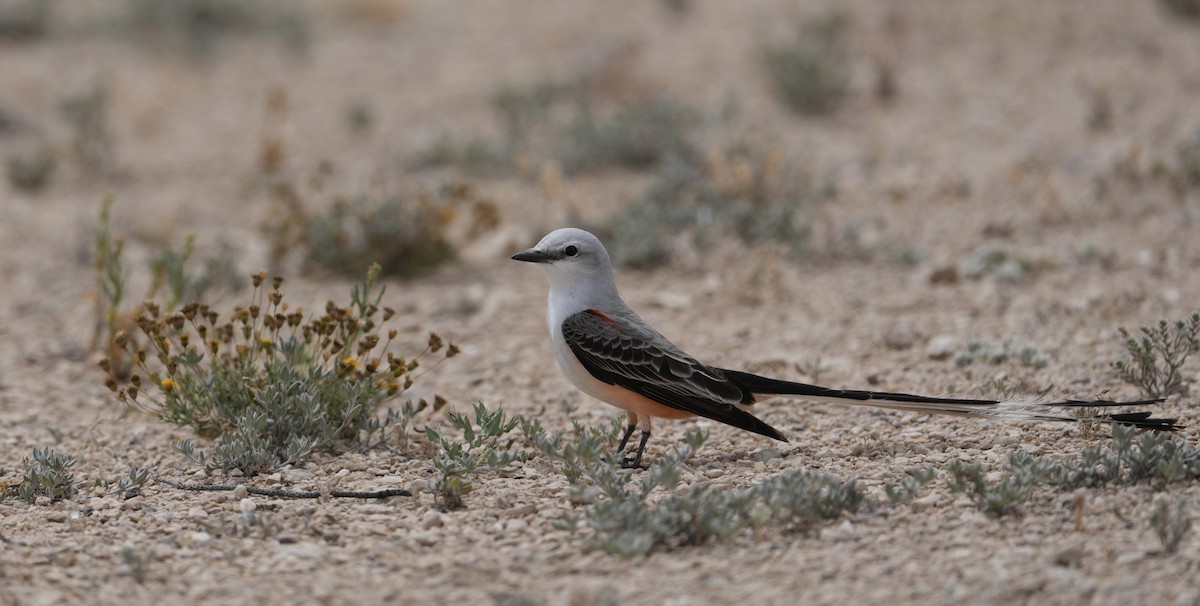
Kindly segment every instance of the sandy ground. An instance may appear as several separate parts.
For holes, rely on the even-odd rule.
[[[681,346],[710,363],[802,380],[819,360],[821,384],[929,393],[973,393],[995,377],[1076,396],[1135,397],[1107,366],[1123,352],[1116,328],[1181,317],[1197,307],[1200,195],[1148,178],[1200,124],[1200,25],[1174,21],[1156,2],[849,2],[855,57],[854,94],[837,116],[818,119],[791,116],[769,93],[756,57],[760,43],[836,3],[698,2],[681,18],[658,3],[359,2],[311,4],[312,40],[303,56],[261,37],[229,41],[203,64],[106,33],[95,17],[122,3],[62,6],[48,38],[0,44],[0,102],[24,127],[0,137],[6,154],[44,139],[66,154],[70,139],[58,101],[101,81],[109,90],[112,151],[99,175],[65,158],[47,191],[32,195],[0,183],[0,481],[17,481],[30,448],[48,446],[77,456],[81,495],[49,506],[0,502],[0,604],[121,603],[701,603],[1197,603],[1200,544],[1192,533],[1174,556],[1162,555],[1148,520],[1157,493],[1145,486],[1037,493],[1022,516],[991,519],[935,481],[923,507],[855,517],[815,534],[748,534],[731,543],[619,559],[587,548],[586,535],[553,529],[553,521],[570,508],[561,474],[540,458],[508,477],[482,476],[463,511],[441,512],[421,486],[433,476],[428,462],[385,451],[329,456],[254,482],[305,489],[348,469],[343,488],[414,487],[417,496],[380,501],[254,499],[281,527],[273,536],[230,537],[213,531],[241,507],[228,495],[187,493],[152,483],[130,502],[91,488],[137,464],[183,479],[197,473],[169,446],[189,433],[120,407],[105,388],[90,345],[96,289],[89,263],[92,224],[103,193],[116,195],[115,227],[130,235],[129,266],[140,269],[157,241],[192,232],[203,246],[227,238],[247,271],[267,265],[267,240],[260,228],[273,210],[257,169],[269,90],[285,91],[289,107],[276,131],[287,149],[282,170],[301,182],[328,161],[336,170],[310,204],[327,204],[334,194],[436,186],[446,174],[408,174],[403,159],[442,134],[494,131],[488,100],[497,87],[564,77],[596,55],[628,47],[630,86],[673,94],[706,109],[735,99],[739,110],[730,129],[747,139],[770,141],[837,186],[837,197],[818,211],[826,253],[801,262],[732,242],[684,255],[668,266],[617,277],[628,302]],[[551,428],[604,423],[613,412],[576,392],[550,363],[544,323],[545,280],[535,269],[506,260],[575,214],[603,218],[638,192],[636,179],[608,174],[553,182],[518,176],[472,180],[501,209],[500,227],[462,246],[462,261],[419,280],[390,282],[388,301],[405,312],[400,325],[411,340],[433,327],[462,346],[464,354],[422,377],[417,395],[438,392],[463,411],[474,401],[541,418]],[[1102,440],[1068,427],[936,418],[779,401],[760,406],[760,416],[792,437],[787,446],[704,421],[661,423],[647,455],[657,459],[691,427],[710,430],[709,443],[687,465],[685,480],[737,487],[794,468],[822,470],[878,488],[914,467],[942,465],[953,458],[999,464],[1018,449],[1065,455]],[[928,344],[940,337],[1025,341],[1052,357],[1048,368],[970,365],[929,358]],[[1017,284],[991,277],[934,284],[934,271],[959,265],[986,243],[998,243],[1044,268]],[[288,296],[316,302],[345,296],[346,279],[294,276]],[[888,104],[873,97],[878,58],[891,58],[899,95]],[[156,552],[140,584],[117,555],[123,546]],[[346,129],[346,110],[366,103],[375,119],[366,134]],[[1191,426],[1180,435],[1196,440],[1190,394],[1162,407]],[[1190,497],[1194,512],[1200,488],[1174,484],[1167,493]],[[922,260],[913,266],[896,260],[906,251]],[[856,228],[855,244],[836,235]],[[1088,126],[1107,110],[1106,127]]]

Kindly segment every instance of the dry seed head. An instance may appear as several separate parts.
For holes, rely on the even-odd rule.
[[[179,335],[179,341],[182,348],[186,351],[188,347],[189,341],[189,333],[184,332]]]
[[[384,307],[383,309],[384,313],[382,318],[385,322],[391,319],[395,314],[395,310],[389,307]]]
[[[123,349],[128,343],[128,334],[124,331],[118,331],[114,337],[114,342],[118,347]]]
[[[160,307],[155,301],[151,300],[145,300],[143,304],[145,308],[150,314],[152,318],[157,318],[160,312]]]
[[[147,351],[143,348],[139,348],[136,353],[137,359],[139,364],[144,364],[146,360],[147,356]]]
[[[451,358],[457,355],[460,351],[459,347],[452,343],[448,347],[444,357]]]
[[[398,333],[397,329],[392,328],[388,332],[388,340],[392,340],[396,338]]]
[[[108,388],[115,393],[119,393],[117,382],[111,375],[107,375],[104,384]]]
[[[176,330],[182,330],[185,324],[186,320],[182,313],[177,312],[169,316],[168,321],[172,328]]]
[[[404,386],[403,384],[403,389],[406,390],[412,386],[414,382],[414,380],[411,375],[405,377]]]
[[[443,339],[435,332],[430,332],[429,336],[428,345],[431,351],[435,352],[441,349],[444,344]]]
[[[448,401],[440,395],[435,395],[434,403],[433,408],[435,412],[439,411],[447,405]]]
[[[191,321],[194,319],[199,309],[199,304],[195,302],[191,302],[181,308],[180,312],[186,320]]]
[[[260,308],[258,305],[251,305],[248,310],[249,316],[255,319],[259,318]]]
[[[107,356],[98,361],[98,366],[107,373],[110,369],[110,360]]]
[[[274,276],[272,281],[273,287],[276,291],[280,288],[284,280],[283,276]]]
[[[262,270],[252,275],[252,281],[253,287],[257,288],[261,286],[268,274],[268,271]]]
[[[130,377],[130,382],[136,387],[140,388],[141,380],[141,376],[135,374]]]
[[[277,306],[281,304],[282,298],[282,293],[276,290],[268,294],[268,298],[272,304]]]

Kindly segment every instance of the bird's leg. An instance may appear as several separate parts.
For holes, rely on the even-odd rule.
[[[620,441],[617,450],[617,454],[622,455],[632,434],[637,426],[635,422],[631,421],[627,426],[623,436]]]
[[[643,431],[639,443],[635,456],[631,459],[627,458],[622,458],[622,468],[637,469],[646,469],[642,466],[641,462],[645,446],[650,436],[650,431]]]

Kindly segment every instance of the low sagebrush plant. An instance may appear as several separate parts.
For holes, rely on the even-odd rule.
[[[447,359],[459,350],[431,332],[426,349],[414,359],[401,358],[389,350],[398,332],[392,328],[381,338],[382,325],[394,316],[394,310],[379,306],[384,289],[375,287],[380,268],[373,264],[364,282],[354,287],[348,307],[327,302],[323,314],[306,318],[304,310],[284,304],[280,277],[275,277],[268,292],[266,271],[253,276],[252,302],[224,317],[203,303],[189,303],[176,312],[162,313],[158,304],[149,300],[136,322],[148,345],[135,348],[133,339],[122,333],[117,335],[118,345],[128,349],[137,367],[127,386],[119,384],[106,358],[100,365],[110,373],[106,382],[121,401],[144,410],[167,422],[192,428],[199,436],[219,439],[211,451],[196,453],[189,439],[175,445],[183,454],[210,469],[239,469],[250,475],[305,460],[313,451],[347,445],[364,448],[385,437],[386,428],[400,417],[394,411],[381,420],[376,414],[382,405],[399,397],[412,383],[421,358],[444,349]]]

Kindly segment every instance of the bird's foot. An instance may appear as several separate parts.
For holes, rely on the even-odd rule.
[[[650,467],[642,464],[640,457],[621,457],[621,468],[626,469],[634,469],[645,470]]]

